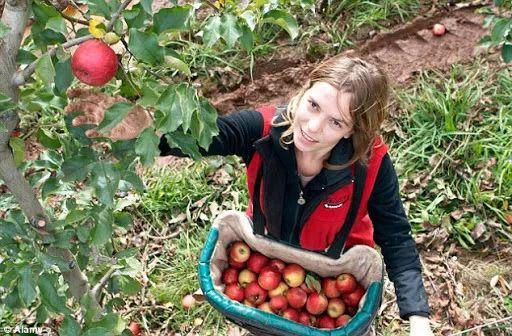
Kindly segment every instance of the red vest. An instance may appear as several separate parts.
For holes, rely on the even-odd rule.
[[[317,206],[302,228],[300,234],[300,244],[302,248],[310,250],[323,251],[330,246],[338,232],[342,227],[349,209],[352,197],[354,183],[342,187],[331,194]],[[379,136],[375,141],[368,163],[367,176],[358,214],[346,242],[346,248],[359,244],[374,247],[375,243],[373,239],[373,225],[368,215],[367,208],[367,203],[372,191],[383,156],[387,153],[387,147]],[[247,167],[247,181],[250,199],[246,214],[252,218],[253,210],[253,198],[254,186],[258,171],[261,167],[262,162],[260,154],[256,151]],[[269,134],[271,121],[275,112],[275,107],[266,106],[257,110],[263,115],[264,124],[263,137]],[[264,183],[261,183],[260,198],[260,204],[265,213],[263,197],[264,195],[263,188]]]

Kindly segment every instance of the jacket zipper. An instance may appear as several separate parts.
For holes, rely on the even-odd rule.
[[[300,181],[299,181],[298,185],[300,190],[299,197],[297,200],[298,207],[296,208],[294,225],[288,241],[291,245],[295,234],[296,227],[298,222],[298,217],[302,206],[306,204],[306,201],[304,197],[304,193],[301,186]]]

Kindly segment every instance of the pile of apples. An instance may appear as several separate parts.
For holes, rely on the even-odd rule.
[[[268,312],[277,314],[283,317],[308,326],[326,329],[333,329],[346,325],[352,316],[356,314],[359,303],[366,290],[360,285],[352,274],[346,273],[341,274],[336,277],[328,277],[322,278],[315,274],[294,263],[287,264],[279,259],[271,259],[256,251],[251,251],[250,247],[243,241],[236,241],[228,247],[228,266],[222,273],[222,282],[225,286],[224,294],[231,299]]]

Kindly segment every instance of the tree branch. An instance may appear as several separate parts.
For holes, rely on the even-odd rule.
[[[111,277],[117,270],[117,267],[113,267],[107,271],[99,281],[93,288],[91,291],[91,295],[99,302],[101,292],[103,288]]]
[[[125,0],[118,9],[111,17],[111,19],[109,23],[108,23],[106,27],[106,31],[109,32],[112,30],[115,23],[115,22],[121,14],[124,9],[129,5],[132,0]]]

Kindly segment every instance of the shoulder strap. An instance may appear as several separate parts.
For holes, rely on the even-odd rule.
[[[255,234],[264,235],[266,221],[263,213],[260,206],[260,189],[262,177],[262,173],[263,167],[259,167],[255,182],[253,194],[253,231]]]
[[[367,171],[366,167],[356,162],[355,171],[353,195],[352,201],[344,224],[341,229],[337,234],[331,245],[325,254],[331,258],[338,259],[344,250],[346,241],[356,219],[359,209],[365,183]]]
[[[264,125],[264,127],[262,137],[267,135],[270,132],[271,122],[274,116],[276,111],[276,107],[272,106],[263,106],[258,108],[257,107],[257,111],[261,113],[263,117]]]

